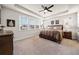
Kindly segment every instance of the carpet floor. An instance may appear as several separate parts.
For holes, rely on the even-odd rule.
[[[67,39],[63,39],[63,40],[61,44],[56,43],[52,41],[47,40],[42,38],[37,37],[39,36],[36,36],[22,40],[16,41],[14,43],[14,55],[78,55],[79,53],[79,43],[78,42]]]

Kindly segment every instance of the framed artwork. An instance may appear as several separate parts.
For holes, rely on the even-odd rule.
[[[55,24],[59,24],[59,20],[57,20],[56,19]]]
[[[15,27],[15,20],[7,19],[7,27]]]
[[[51,24],[54,24],[54,21],[51,21]]]

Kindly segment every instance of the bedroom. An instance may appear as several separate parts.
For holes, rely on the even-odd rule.
[[[0,7],[1,5],[0,12],[0,20],[1,18],[0,23],[1,23],[0,26],[0,38],[1,36],[0,40],[1,44],[0,42],[0,47],[2,47],[2,49],[0,49],[0,54],[5,54],[5,55],[7,54],[20,55],[18,54],[23,55],[44,55],[42,54],[47,55],[51,55],[49,54],[55,55],[59,54],[59,55],[63,54],[67,55],[66,54],[70,55],[75,54],[79,54],[79,34],[78,30],[79,24],[79,5],[71,4],[72,5],[64,4],[53,4],[55,5],[49,4],[1,4]],[[53,6],[48,10],[52,10],[51,11],[47,11],[47,9],[49,6]],[[8,39],[6,42],[5,38],[7,38]],[[8,42],[8,41],[10,38],[10,42]],[[9,32],[10,31],[11,31],[11,33]],[[5,37],[8,36],[10,37]],[[6,32],[7,30],[8,32]],[[8,34],[12,34],[10,35]],[[55,35],[55,39],[54,37]],[[59,36],[56,36],[57,35]]]

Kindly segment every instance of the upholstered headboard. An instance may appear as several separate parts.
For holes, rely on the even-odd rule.
[[[63,30],[63,25],[52,25],[48,28],[50,29],[59,30]]]

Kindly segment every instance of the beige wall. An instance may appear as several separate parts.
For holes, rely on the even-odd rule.
[[[6,26],[5,29],[6,30],[12,30],[14,33],[14,40],[19,40],[33,36],[39,33],[39,30],[33,29],[35,30],[30,30],[20,31],[19,28],[19,17],[22,16],[27,16],[27,15],[14,11],[6,8],[3,8],[1,12],[1,15],[2,25]],[[7,25],[7,21],[5,20],[10,19],[11,19],[15,20],[15,24],[16,22],[15,27],[7,27],[6,23]],[[32,19],[38,20],[39,19],[29,16],[28,16],[31,20]],[[40,20],[39,22],[35,22],[38,23],[40,26]]]
[[[53,20],[56,21],[54,20],[59,20],[59,24],[62,25],[63,25],[64,29],[63,27],[63,31],[72,31],[72,38],[75,39],[77,38],[77,31],[76,33],[77,25],[77,13],[73,13],[71,14],[65,15],[58,17],[53,18],[45,20],[44,23],[45,28],[47,25],[51,25],[51,21]],[[55,23],[54,25],[56,25]]]
[[[40,31],[38,30],[29,30],[23,31],[19,31],[19,16],[25,15],[26,17],[27,15],[14,11],[9,9],[3,8],[1,13],[1,17],[2,23],[5,27],[6,25],[6,19],[10,18],[8,19],[14,19],[16,22],[16,27],[6,27],[5,30],[12,30],[14,33],[14,38],[15,36],[14,40],[17,40],[22,39],[28,37],[33,36],[34,33],[38,33]],[[76,32],[77,20],[77,14],[75,13],[71,13],[73,14],[69,14],[55,17],[51,16],[53,17],[49,17],[51,18],[46,20],[45,19],[44,26],[46,26],[51,23],[49,22],[52,20],[59,20],[61,25],[62,23],[64,27],[64,31],[72,31],[73,33],[73,39],[76,39],[76,34],[75,30]],[[30,19],[34,19],[35,18],[29,17]],[[77,9],[73,9],[74,11]],[[67,24],[68,22],[68,26]],[[73,12],[73,11],[72,10],[72,12]],[[44,19],[43,18],[43,20],[44,20]],[[32,35],[31,36],[31,34],[32,34]]]

